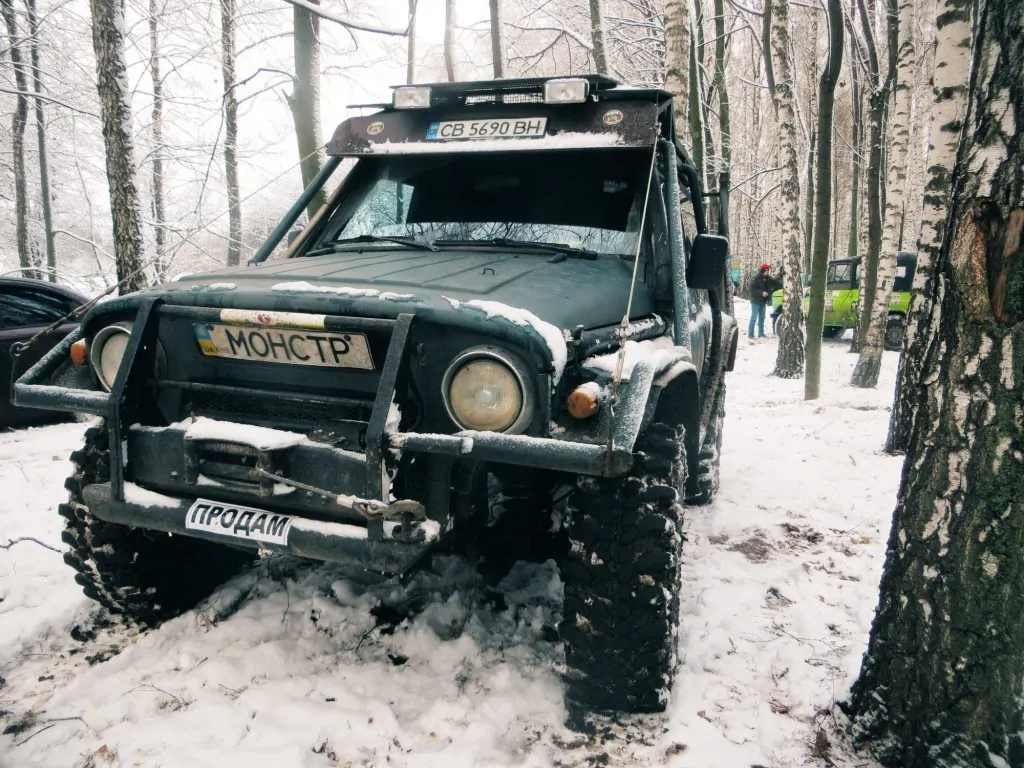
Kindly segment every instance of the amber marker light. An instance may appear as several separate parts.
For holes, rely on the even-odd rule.
[[[567,407],[570,414],[576,419],[585,419],[597,412],[600,404],[600,389],[596,383],[588,382],[578,387],[571,392],[567,400]]]
[[[85,366],[88,362],[88,352],[85,340],[83,339],[75,342],[71,345],[70,352],[70,358],[73,364],[80,366]]]

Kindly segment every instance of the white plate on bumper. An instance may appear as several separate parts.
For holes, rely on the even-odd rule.
[[[242,540],[255,541],[283,545],[287,545],[288,536],[295,518],[291,516],[248,507],[201,499],[197,499],[187,512],[185,523],[186,529],[207,532]]]
[[[218,357],[276,363],[370,370],[374,369],[367,340],[363,334],[280,328],[256,328],[225,324],[197,323],[192,327],[202,354],[208,357]]]

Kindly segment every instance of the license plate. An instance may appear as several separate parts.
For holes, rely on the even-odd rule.
[[[286,545],[294,517],[258,509],[202,499],[197,499],[186,514],[185,529],[202,531],[244,540]]]
[[[367,339],[361,334],[292,329],[266,328],[201,323],[194,325],[194,332],[201,351],[204,356],[298,365],[374,370]]]
[[[547,118],[542,117],[531,118],[478,120],[438,121],[430,123],[426,135],[427,140],[458,140],[494,138],[533,138],[545,136]]]

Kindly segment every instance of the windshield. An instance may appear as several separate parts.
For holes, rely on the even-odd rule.
[[[827,285],[842,288],[852,288],[855,278],[855,263],[848,261],[846,262],[836,262],[829,265],[826,279]]]
[[[418,157],[383,157],[361,161],[349,190],[310,250],[316,251],[332,242],[356,239],[409,237],[429,243],[500,240],[551,244],[587,250],[600,254],[634,254],[650,157],[648,150],[604,150],[599,152],[497,153]],[[366,243],[340,246],[366,248]]]

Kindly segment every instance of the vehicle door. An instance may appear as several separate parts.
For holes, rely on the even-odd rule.
[[[11,402],[13,381],[22,375],[76,326],[75,322],[65,323],[40,338],[15,359],[11,355],[15,343],[27,341],[75,308],[79,302],[60,292],[30,285],[0,285],[0,427],[24,426],[58,420],[64,417],[56,412],[35,409],[15,408]]]

